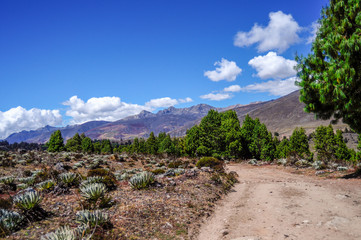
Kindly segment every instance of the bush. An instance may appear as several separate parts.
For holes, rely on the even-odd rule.
[[[77,186],[79,182],[79,176],[75,173],[70,172],[68,173],[63,173],[59,175],[59,178],[62,183],[67,187]]]
[[[211,157],[202,157],[201,159],[197,161],[196,166],[197,167],[199,168],[204,167],[208,167],[212,168],[216,170],[222,170],[223,168],[223,162],[215,158]]]
[[[148,188],[154,181],[154,175],[150,172],[143,172],[133,176],[129,181],[130,186],[134,189],[141,189]]]
[[[163,174],[165,173],[165,170],[160,168],[158,168],[152,171],[152,173],[156,175]]]
[[[106,186],[108,190],[112,190],[116,189],[117,185],[116,186],[117,182],[115,175],[108,170],[101,168],[96,168],[98,169],[93,169],[88,171],[87,176],[90,177],[98,176],[103,177],[103,179],[102,184],[103,182]]]

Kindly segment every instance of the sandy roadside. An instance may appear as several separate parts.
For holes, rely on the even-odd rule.
[[[282,167],[274,166],[253,166],[242,164],[228,165],[229,171],[236,171],[239,175],[240,183],[235,186],[234,190],[221,201],[210,218],[205,219],[197,239],[202,240],[224,239],[243,240],[249,239],[258,240],[285,239],[289,240],[300,239],[308,239],[312,240],[325,239],[329,240],[336,239],[361,239],[361,179],[355,179],[348,180],[342,179],[326,179],[318,177],[294,174]]]

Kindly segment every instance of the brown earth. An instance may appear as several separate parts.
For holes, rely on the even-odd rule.
[[[197,239],[202,240],[222,239],[245,240],[251,239],[255,240],[282,239],[292,240],[299,239],[310,239],[314,240],[323,239],[331,240],[335,239],[361,239],[361,179],[353,179],[327,178],[315,176],[314,171],[310,173],[305,170],[298,170],[276,166],[253,166],[242,164],[233,164],[228,167],[230,171],[238,172],[240,182],[235,186],[233,191],[220,201],[211,217],[206,219],[201,228]]]

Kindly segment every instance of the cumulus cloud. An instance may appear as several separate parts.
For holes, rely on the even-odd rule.
[[[282,79],[290,77],[295,76],[297,72],[294,68],[296,66],[297,62],[293,60],[289,60],[277,55],[278,54],[274,52],[270,52],[264,56],[257,56],[250,60],[248,64],[252,67],[257,70],[257,76],[263,79]]]
[[[223,58],[222,59],[219,63],[219,61],[215,62],[216,69],[217,70],[209,71],[204,72],[204,76],[208,77],[211,81],[215,81],[215,82],[223,80],[230,81],[235,81],[236,77],[242,72],[242,69],[238,67],[234,61],[229,61]]]
[[[19,132],[25,130],[34,130],[47,125],[58,125],[62,124],[62,117],[59,110],[50,110],[38,109],[34,108],[29,110],[27,110],[20,106],[19,106],[4,112],[0,112],[0,139],[3,139],[7,137],[11,134],[15,132]]]
[[[313,22],[310,28],[311,30],[310,29],[311,36],[309,36],[307,40],[307,44],[311,44],[315,39],[317,35],[318,29],[320,28],[320,24],[316,21],[317,22]]]
[[[231,85],[231,86],[224,88],[224,90],[222,91],[227,92],[237,92],[241,91],[241,87],[238,85]]]
[[[204,95],[200,96],[200,98],[209,100],[218,101],[229,99],[233,97],[231,94],[227,93],[211,93]]]
[[[291,45],[296,43],[300,41],[298,34],[302,29],[298,24],[293,18],[291,14],[285,14],[281,11],[276,12],[271,12],[269,15],[270,20],[267,27],[263,27],[255,24],[249,32],[238,32],[234,39],[234,45],[240,47],[251,46],[249,45],[258,44],[257,48],[259,52],[263,52],[271,50],[276,50],[281,53],[288,49]]]
[[[241,88],[241,91],[246,92],[256,92],[269,93],[270,95],[279,96],[283,96],[288,94],[294,91],[299,89],[299,87],[295,85],[295,81],[300,80],[296,77],[292,77],[285,80],[272,80],[265,82],[253,84],[251,84],[247,86]]]
[[[74,96],[62,104],[71,107],[67,112],[66,110],[66,115],[72,117],[71,124],[80,124],[89,121],[100,120],[111,121],[115,121],[124,118],[128,116],[135,115],[142,111],[142,110],[153,111],[158,108],[173,106],[182,103],[192,102],[192,98],[178,99],[174,99],[167,97],[149,100],[145,105],[132,104],[124,102],[123,103],[119,97],[109,97],[91,98],[86,102],[76,96]]]
[[[114,121],[128,116],[137,114],[143,110],[151,110],[150,108],[143,106],[135,104],[129,104],[121,101],[120,97],[109,97],[91,98],[86,102],[76,96],[74,96],[62,104],[70,107],[70,109],[66,111],[66,115],[72,117],[71,124],[78,124],[83,123],[89,121],[97,120]]]

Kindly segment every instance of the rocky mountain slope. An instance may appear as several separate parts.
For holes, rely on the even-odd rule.
[[[114,122],[98,121],[89,122],[79,125],[68,126],[63,128],[57,128],[48,126],[34,131],[24,131],[10,135],[6,140],[10,143],[24,141],[42,143],[46,142],[55,130],[60,129],[64,138],[67,139],[73,136],[76,132],[83,133],[93,139],[113,139],[111,140],[130,139],[136,137],[147,137],[152,130],[156,135],[160,132],[165,132],[169,133],[173,136],[184,136],[189,128],[198,123],[207,114],[210,109],[217,109],[218,111],[235,110],[241,122],[248,113],[253,118],[259,118],[261,122],[266,124],[267,128],[272,132],[277,132],[282,136],[289,136],[296,127],[304,127],[308,133],[312,132],[318,125],[328,125],[331,121],[326,121],[316,120],[313,114],[308,114],[303,111],[303,104],[299,102],[299,90],[288,95],[271,101],[253,103],[246,105],[235,105],[223,108],[217,108],[204,104],[200,104],[186,108],[179,108],[171,107],[155,113],[144,111],[136,115],[125,118]],[[344,129],[347,125],[340,123],[334,127]]]

